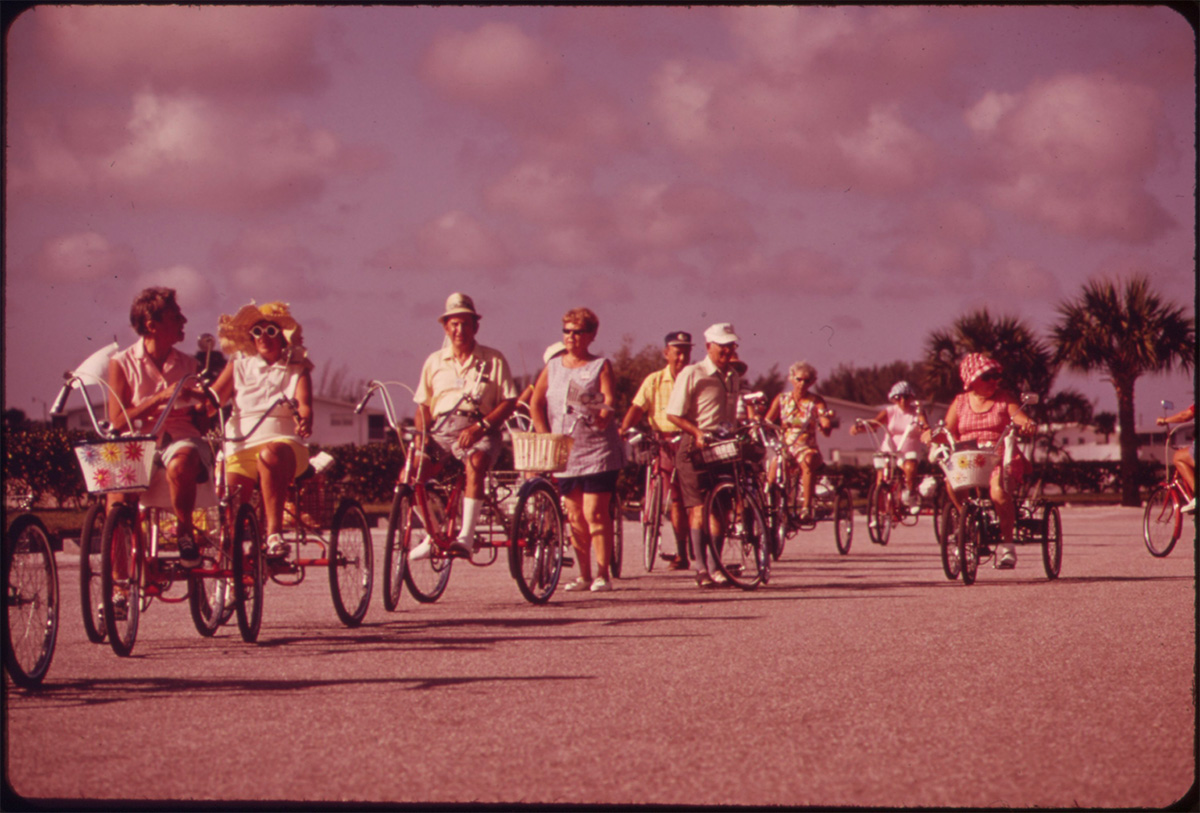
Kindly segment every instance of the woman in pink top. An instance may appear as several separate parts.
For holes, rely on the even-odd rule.
[[[982,448],[994,445],[1010,422],[1015,422],[1025,431],[1032,432],[1036,425],[1021,409],[1020,404],[1009,392],[1000,388],[1001,364],[979,353],[970,353],[960,362],[960,375],[964,383],[964,392],[957,396],[948,410],[945,421],[947,429],[956,442],[974,441]],[[990,495],[1000,520],[1002,543],[999,549],[999,568],[1015,567],[1016,555],[1012,542],[1015,522],[1015,507],[1009,494],[1001,487],[999,466],[990,480]],[[1018,484],[1029,470],[1028,461],[1017,451],[1009,469],[1011,481]]]

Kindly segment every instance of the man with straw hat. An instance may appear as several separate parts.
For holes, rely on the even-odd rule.
[[[462,293],[453,293],[447,299],[444,312],[439,318],[446,337],[442,347],[426,358],[414,396],[417,406],[416,427],[428,430],[433,445],[464,462],[466,474],[460,534],[451,547],[452,554],[470,557],[473,548],[474,532],[481,511],[486,475],[498,458],[502,447],[500,433],[504,422],[513,411],[518,394],[507,360],[499,351],[476,343],[480,318],[470,297]],[[426,538],[409,553],[409,560],[427,559],[433,552],[432,545]]]

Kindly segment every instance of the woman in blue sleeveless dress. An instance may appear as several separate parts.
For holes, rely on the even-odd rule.
[[[572,541],[579,567],[579,577],[563,589],[569,591],[589,590],[599,592],[613,589],[609,566],[612,557],[613,531],[610,504],[624,459],[617,423],[614,419],[615,393],[613,370],[610,360],[592,355],[589,350],[598,330],[598,317],[588,308],[574,308],[563,317],[563,342],[567,352],[550,360],[536,382],[531,404],[531,414],[536,431],[570,435],[575,440],[565,469],[557,477],[572,531]],[[591,555],[594,551],[596,576],[593,581]]]

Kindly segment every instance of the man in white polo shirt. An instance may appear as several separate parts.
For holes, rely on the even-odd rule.
[[[707,554],[702,543],[703,506],[707,484],[692,462],[691,451],[705,446],[708,434],[723,424],[733,424],[736,418],[738,397],[741,389],[741,377],[733,365],[739,340],[731,323],[717,323],[705,330],[706,356],[701,361],[684,368],[678,375],[666,409],[667,418],[684,433],[676,459],[676,466],[683,503],[688,512],[691,554],[699,587],[708,587],[725,583],[725,577],[719,571],[711,577],[708,570]]]
[[[473,546],[474,532],[481,510],[487,472],[496,462],[502,448],[500,434],[504,422],[514,409],[518,394],[506,359],[500,352],[475,342],[480,318],[470,296],[456,292],[447,299],[445,311],[439,319],[446,336],[443,347],[427,357],[413,398],[417,405],[416,427],[428,428],[434,444],[464,462],[466,472],[461,529],[450,553],[470,557]],[[411,551],[410,561],[425,558],[431,555],[432,545],[427,538]]]

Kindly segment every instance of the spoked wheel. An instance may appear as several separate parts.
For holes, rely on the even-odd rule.
[[[613,579],[621,577],[623,562],[623,540],[624,508],[618,494],[614,492],[610,499],[610,514],[613,530],[612,536],[613,540],[612,557],[610,563],[610,573]]]
[[[410,552],[428,537],[430,531],[426,527],[424,517],[415,502],[415,496],[410,493],[407,504],[402,510],[399,518],[400,524],[399,542],[402,547],[404,563],[402,568],[404,580],[413,596],[420,602],[427,603],[436,601],[445,591],[454,560],[445,554],[437,544],[433,544],[431,556],[413,562],[408,557]],[[426,492],[427,510],[439,527],[446,528],[448,519],[444,501],[436,491],[429,488]]]
[[[976,506],[967,504],[960,513],[957,530],[956,548],[963,584],[968,585],[975,583],[979,561],[983,520],[980,509]]]
[[[1062,550],[1062,531],[1060,511],[1058,507],[1049,503],[1045,503],[1043,511],[1043,530],[1042,551],[1044,568],[1048,578],[1053,580],[1058,577],[1061,568]]]
[[[412,510],[412,491],[406,486],[400,486],[395,494],[389,516],[384,553],[384,562],[385,580],[383,586],[383,595],[385,611],[394,612],[399,604],[404,578],[405,552],[407,548],[404,542],[401,518]]]
[[[101,578],[101,563],[102,541],[106,515],[106,503],[102,500],[92,504],[85,515],[80,537],[80,590],[81,606],[84,628],[88,640],[94,643],[103,643],[107,634],[102,601]]]
[[[261,627],[264,596],[264,579],[266,567],[262,536],[256,514],[251,504],[243,504],[238,510],[234,525],[232,562],[234,595],[238,628],[243,640],[248,643],[255,643]]]
[[[943,541],[945,528],[941,521],[945,505],[951,503],[946,494],[945,489],[939,486],[934,495],[933,500],[932,515],[934,528],[935,538],[940,545]]]
[[[961,567],[957,542],[958,520],[958,510],[953,503],[947,498],[941,507],[941,511],[935,518],[935,526],[939,544],[943,569],[947,579],[954,580],[959,577]]]
[[[754,589],[766,579],[769,559],[767,522],[761,508],[754,499],[744,499],[739,511],[736,490],[733,482],[720,482],[710,493],[705,503],[705,527],[709,532],[709,547],[718,570],[737,586],[746,590]]]
[[[663,509],[662,502],[662,479],[654,474],[652,468],[647,467],[647,482],[641,515],[645,571],[651,572],[657,559],[661,536],[661,525]]]
[[[3,647],[5,667],[16,684],[25,688],[35,688],[41,684],[48,670],[54,654],[59,620],[59,596],[56,563],[48,532],[41,520],[31,514],[19,516],[9,530],[3,557],[5,588],[5,617]]]
[[[108,640],[114,652],[119,656],[129,656],[135,643],[142,606],[142,571],[144,563],[136,545],[138,514],[136,506],[124,503],[115,506],[107,515],[103,531],[100,569],[101,575],[101,597]]]
[[[1151,493],[1146,504],[1143,520],[1144,539],[1148,550],[1155,557],[1164,557],[1170,554],[1181,534],[1182,528],[1182,517],[1174,488],[1166,485],[1159,485]]]
[[[775,561],[779,560],[784,549],[787,535],[787,514],[783,488],[776,483],[771,483],[767,485],[766,493],[769,530],[770,554]]]
[[[360,625],[368,609],[373,585],[373,542],[367,518],[360,504],[352,500],[344,500],[333,517],[329,554],[329,578],[334,607],[339,618],[346,625],[352,627]]]
[[[844,488],[839,488],[835,498],[834,517],[835,543],[840,554],[845,555],[849,553],[851,546],[853,534],[853,502],[849,491]]]
[[[509,541],[509,559],[510,571],[522,595],[531,603],[540,604],[547,602],[554,593],[561,575],[564,555],[565,536],[564,522],[557,494],[548,483],[538,482],[522,493],[518,499]]]
[[[211,534],[196,534],[196,540],[199,545],[202,558],[201,566],[191,571],[188,578],[188,603],[194,626],[202,637],[211,637],[222,624],[227,622],[234,612],[234,600],[232,588],[232,562],[231,549],[222,549],[221,540],[230,538],[228,532],[224,535],[215,532]],[[211,516],[207,527],[215,529],[222,520]],[[222,512],[218,509],[213,509],[214,516]]]
[[[869,535],[872,541],[880,545],[887,545],[890,539],[894,506],[894,493],[890,482],[875,483],[868,494],[867,513]]]

